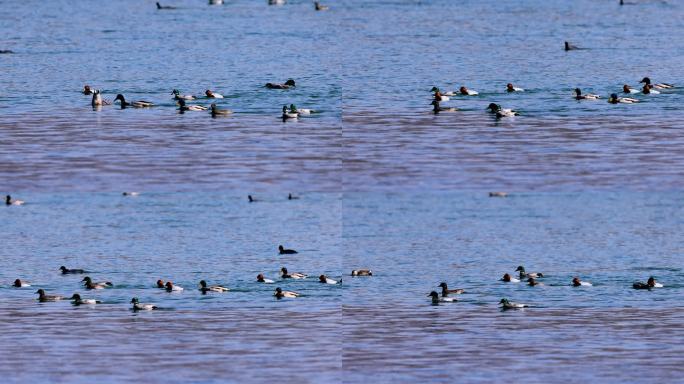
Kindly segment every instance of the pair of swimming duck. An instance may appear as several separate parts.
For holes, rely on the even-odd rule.
[[[448,302],[456,302],[458,299],[448,296],[451,294],[459,295],[465,293],[465,289],[449,289],[446,282],[442,282],[438,285],[441,289],[441,298],[436,291],[431,291],[428,295],[431,299],[433,303]]]

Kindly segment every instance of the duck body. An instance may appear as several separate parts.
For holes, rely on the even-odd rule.
[[[324,5],[321,5],[318,1],[314,2],[315,10],[318,11],[325,11],[329,9],[329,7]]]
[[[458,111],[458,109],[454,107],[442,107],[440,106],[440,102],[436,100],[433,100],[431,104],[433,105],[433,110],[431,111],[435,114],[437,114],[443,112],[454,112]]]
[[[22,200],[15,200],[11,198],[11,195],[6,195],[6,197],[5,201],[7,206],[13,205],[16,206],[24,205],[26,203]]]
[[[333,279],[331,279],[324,275],[320,275],[319,278],[319,282],[321,283],[333,285],[338,284],[341,282]]]
[[[441,293],[444,298],[450,294],[462,294],[466,291],[463,289],[448,289],[448,286],[446,282],[442,282],[439,286],[442,290]]]
[[[297,272],[289,273],[287,269],[288,268],[283,267],[282,269],[281,267],[281,276],[284,280],[289,278],[294,279],[304,279],[309,276],[308,275],[301,273]]]
[[[205,92],[205,96],[208,98],[224,99],[223,98],[225,97],[223,95],[216,93],[210,90],[206,90]]]
[[[612,104],[617,104],[621,103],[626,104],[632,104],[637,103],[640,101],[638,99],[622,97],[618,97],[618,95],[614,93],[609,97],[608,102]]]
[[[81,274],[86,273],[86,271],[82,269],[69,269],[64,266],[61,266],[60,269],[61,273],[64,274]]]
[[[110,282],[93,282],[91,278],[87,276],[81,281],[84,282],[85,289],[101,289],[110,288],[114,285]]]
[[[284,298],[295,298],[299,296],[300,296],[300,294],[296,292],[290,291],[284,291],[280,288],[276,288],[276,291],[274,292],[274,296],[279,299]]]
[[[134,298],[130,301],[132,305],[133,303],[132,310],[136,311],[143,310],[154,310],[158,309],[158,307],[152,304],[145,304],[139,303],[139,302],[138,298]]]
[[[460,86],[459,92],[461,95],[468,96],[476,96],[480,94],[477,91],[468,89],[464,86],[462,86],[461,88]]]
[[[295,250],[290,249],[286,249],[281,245],[280,244],[278,248],[279,250],[279,254],[296,254],[299,253]]]
[[[506,192],[498,191],[496,192],[489,192],[488,196],[491,197],[508,197],[508,193]]]
[[[187,111],[205,111],[209,108],[199,105],[187,105],[184,99],[179,99],[177,101],[179,105],[179,110],[181,113]]]
[[[519,113],[518,112],[511,109],[504,109],[499,105],[494,103],[490,103],[487,109],[489,110],[496,115],[497,118],[509,117],[513,117],[519,115]]]
[[[174,89],[171,94],[173,95],[175,100],[195,100],[195,97],[191,95],[182,95],[179,90],[175,89]]]
[[[351,273],[351,276],[355,277],[362,276],[373,276],[373,272],[371,270],[367,269],[361,269],[357,270],[353,270]]]
[[[269,89],[287,89],[291,88],[296,87],[296,82],[292,79],[288,79],[285,83],[279,84],[281,83],[266,83],[265,87]]]
[[[501,281],[506,282],[515,283],[519,283],[520,281],[520,280],[511,276],[511,275],[507,273],[502,277]]]
[[[274,283],[274,280],[269,279],[265,278],[263,274],[258,274],[257,277],[257,282],[261,283],[270,284]]]
[[[592,93],[586,94],[582,94],[581,89],[577,88],[573,91],[575,92],[575,99],[578,100],[595,100],[600,99],[600,95],[590,94]]]
[[[507,299],[503,298],[499,303],[502,307],[503,310],[514,309],[520,309],[530,307],[526,304],[512,302]]]
[[[224,292],[228,292],[229,290],[228,288],[218,285],[216,285],[208,286],[205,280],[201,280],[199,284],[201,288],[199,288],[202,293],[213,292],[223,293]]]
[[[13,284],[12,286],[16,288],[20,288],[29,287],[32,286],[26,282],[19,280],[21,279],[16,279]]]
[[[645,85],[649,85],[657,89],[670,89],[675,88],[675,86],[671,84],[665,83],[658,83],[652,84],[650,78],[648,77],[644,77],[640,82],[640,83],[644,83]]]
[[[432,291],[431,293],[426,296],[431,297],[431,301],[433,304],[444,303],[456,302],[457,301],[455,298],[447,297],[440,297],[438,293],[436,291]]]
[[[290,107],[290,113],[295,113],[302,117],[302,115],[306,116],[310,115],[315,112],[314,110],[310,109],[301,108],[297,108],[294,104],[291,104]]]
[[[123,109],[130,106],[136,108],[145,108],[152,107],[155,105],[154,104],[148,101],[140,100],[139,101],[127,102],[122,94],[118,94],[115,99],[114,102],[119,101],[121,106],[121,109]]]
[[[77,306],[78,305],[90,305],[99,304],[102,302],[101,301],[93,299],[82,299],[80,295],[78,294],[74,294],[70,299],[72,300],[72,304]]]
[[[39,295],[39,299],[38,297],[39,302],[50,302],[59,301],[64,299],[64,297],[59,295],[46,295],[44,290],[42,288],[35,292]]]

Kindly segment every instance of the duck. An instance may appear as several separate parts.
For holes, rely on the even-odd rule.
[[[525,268],[522,266],[518,266],[516,270],[517,273],[518,271],[521,279],[526,278],[542,278],[544,277],[543,273],[536,272],[530,273],[526,273]]]
[[[224,97],[223,95],[216,93],[208,89],[205,92],[205,96],[208,98],[214,98],[223,99]]]
[[[258,200],[251,195],[248,195],[248,201],[251,203],[256,202],[260,201]]]
[[[199,283],[200,287],[199,289],[202,293],[211,292],[220,292],[220,293],[229,291],[229,288],[228,288],[218,285],[207,286],[207,284],[205,280],[201,280]]]
[[[505,273],[502,278],[501,281],[505,282],[518,283],[520,282],[520,280],[512,277],[510,274],[506,273]]]
[[[82,269],[69,269],[64,266],[62,266],[58,269],[60,269],[62,274],[79,274],[86,273],[86,271]]]
[[[86,304],[88,305],[99,304],[102,302],[101,301],[93,299],[82,299],[80,295],[79,294],[75,293],[68,299],[73,300],[72,303],[74,305],[81,305]]]
[[[614,104],[622,103],[629,104],[638,103],[639,101],[638,99],[630,98],[624,98],[618,97],[617,93],[612,93],[614,94],[611,94],[608,100],[609,103]]]
[[[288,195],[288,200],[295,200],[299,199],[299,197],[291,194],[290,192]]]
[[[165,290],[168,292],[180,292],[184,290],[184,288],[180,286],[176,285],[174,285],[171,281],[167,281],[165,284]]]
[[[278,250],[279,250],[279,254],[296,254],[299,253],[295,250],[290,249],[286,249],[281,245],[279,245]]]
[[[123,192],[122,195],[126,197],[134,197],[139,196],[140,193],[138,192]]]
[[[339,281],[332,279],[329,278],[323,274],[319,276],[319,282],[321,283],[333,285],[341,283],[341,281]]]
[[[180,99],[176,101],[179,105],[179,111],[182,113],[186,111],[205,111],[209,108],[199,105],[187,105],[184,99]]]
[[[648,84],[644,84],[642,91],[643,94],[660,94],[660,92],[652,89],[654,88],[652,85]]]
[[[60,295],[46,295],[44,289],[40,289],[35,292],[39,295],[38,301],[39,299],[39,302],[50,302],[59,301],[64,299],[64,297]]]
[[[13,200],[10,195],[6,195],[6,205],[8,206],[13,205],[18,206],[23,205],[26,203],[22,200]]]
[[[512,302],[505,298],[502,298],[500,302],[498,303],[503,306],[502,307],[503,310],[514,309],[520,309],[530,307],[526,304]]]
[[[294,112],[288,110],[287,106],[284,105],[282,109],[282,114],[281,116],[283,120],[292,119],[297,119],[299,115],[296,111]]]
[[[153,107],[154,105],[153,103],[146,101],[142,100],[130,102],[127,102],[122,94],[118,94],[114,100],[114,102],[119,101],[120,101],[121,109],[123,109],[129,106],[131,106],[135,108],[142,108]]]
[[[295,298],[299,296],[300,294],[296,292],[290,291],[283,291],[279,286],[275,291],[274,295],[277,299],[286,298]]]
[[[178,89],[173,89],[172,93],[171,93],[174,97],[175,100],[195,100],[195,97],[191,95],[182,95]]]
[[[160,10],[172,10],[177,9],[177,7],[171,6],[163,6],[158,2],[156,2],[157,9]]]
[[[528,285],[533,287],[536,286],[540,285],[541,286],[545,284],[536,281],[535,278],[530,277],[527,281]]]
[[[329,10],[329,6],[321,5],[320,2],[316,1],[315,3],[314,1],[315,10],[318,11],[324,11]]]
[[[274,283],[274,280],[268,279],[265,278],[263,274],[258,274],[257,277],[257,282],[262,283],[270,284]]]
[[[581,89],[577,88],[576,87],[574,91],[575,93],[575,99],[578,100],[595,100],[600,98],[600,96],[598,95],[593,94],[589,93],[589,94],[582,95]]]
[[[89,95],[93,94],[93,91],[89,85],[85,85],[82,92],[85,95]]]
[[[373,276],[373,272],[371,270],[367,269],[361,269],[357,270],[352,270],[351,275],[351,276],[355,277],[362,276]]]
[[[633,284],[633,288],[636,289],[643,289],[662,288],[664,284],[658,283],[657,283],[655,279],[652,275],[648,280],[647,283],[640,282],[636,282]]]
[[[89,276],[87,276],[83,278],[82,282],[84,282],[84,286],[88,289],[103,289],[112,287],[114,285],[110,282],[93,282]]]
[[[158,307],[152,304],[140,304],[138,298],[134,297],[131,301],[130,303],[134,306],[131,308],[135,311],[142,310],[154,310],[158,309]]]
[[[94,90],[92,93],[92,98],[91,103],[92,107],[97,107],[105,105],[109,105],[112,103],[107,100],[103,100],[101,96],[101,94],[99,90]]]
[[[13,284],[13,287],[19,288],[30,287],[31,285],[27,283],[20,280],[21,279],[16,279]]]
[[[157,280],[156,284],[156,288],[162,289],[166,289],[165,284],[163,280],[159,279],[160,280]]]
[[[289,273],[288,272],[287,268],[283,267],[281,269],[281,277],[284,279],[290,278],[295,279],[304,279],[309,276],[307,275],[299,272]]]
[[[446,282],[441,282],[438,287],[441,287],[442,291],[441,293],[444,298],[450,294],[462,294],[466,291],[463,289],[448,289],[448,286]]]
[[[572,281],[572,285],[575,287],[586,286],[593,286],[593,284],[589,282],[581,281],[578,277],[574,277]]]
[[[290,112],[292,113],[296,113],[301,116],[302,115],[310,115],[315,112],[314,110],[310,109],[297,108],[294,104],[291,104],[290,107]]]
[[[223,0],[209,0],[209,5],[221,5],[223,4]]]
[[[623,86],[623,93],[630,94],[640,93],[639,92],[639,91],[632,88],[628,85],[626,84],[624,85]]]
[[[437,114],[441,112],[454,112],[458,111],[458,109],[454,107],[441,107],[440,105],[440,101],[437,100],[433,100],[431,104],[432,106],[433,104],[433,113]]]
[[[454,298],[448,297],[439,297],[439,295],[436,291],[432,291],[431,293],[426,296],[431,297],[431,300],[434,305],[435,304],[449,302],[454,302],[458,301]]]
[[[572,44],[567,41],[565,41],[564,44],[564,49],[565,51],[576,50],[580,49],[579,47]]]
[[[465,86],[461,86],[459,90],[459,91],[461,95],[470,96],[476,96],[480,94],[476,91],[467,89]]]
[[[268,4],[271,5],[284,5],[286,2],[286,0],[269,0]]]
[[[494,103],[490,103],[487,109],[491,111],[493,113],[495,113],[497,118],[518,116],[519,114],[518,112],[511,109],[502,109],[500,105]]]
[[[503,198],[508,197],[508,193],[506,192],[500,191],[496,191],[494,192],[489,192],[489,197],[499,197]]]
[[[444,101],[448,101],[451,99],[447,96],[454,96],[455,94],[454,92],[450,92],[442,93],[439,88],[435,87],[433,87],[430,91],[434,93],[433,97],[433,100],[439,102]]]
[[[507,86],[506,91],[510,93],[511,92],[522,92],[526,91],[522,88],[516,87],[514,87],[512,83],[508,83]]]
[[[289,79],[284,83],[283,84],[277,83],[266,83],[265,87],[271,89],[287,89],[291,88],[296,87],[296,85],[295,80],[291,79]]]
[[[216,105],[215,103],[212,103],[210,107],[211,107],[211,113],[212,117],[223,116],[231,115],[233,113],[231,110],[223,109],[219,109]]]
[[[648,77],[644,77],[640,82],[640,83],[644,83],[648,85],[652,85],[654,87],[658,89],[670,89],[675,88],[675,86],[671,84],[665,83],[660,83],[652,84],[650,78]]]

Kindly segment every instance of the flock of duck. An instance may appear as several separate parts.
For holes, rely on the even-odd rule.
[[[611,93],[607,101],[612,104],[631,104],[638,103],[640,99],[625,96],[638,94],[647,95],[661,94],[661,91],[672,90],[676,86],[666,83],[652,83],[650,77],[645,77],[639,82],[643,85],[640,90],[633,88],[627,84],[623,85],[621,93],[624,96],[619,96],[618,93]],[[480,92],[461,86],[458,91],[449,91],[443,92],[436,86],[431,89],[433,96],[432,104],[435,115],[441,112],[455,112],[459,110],[455,107],[443,107],[440,103],[449,101],[451,97],[458,96],[478,96]],[[519,112],[512,109],[503,109],[500,104],[490,103],[487,109],[498,118],[518,116]],[[578,101],[589,100],[599,100],[602,96],[590,93],[583,94],[581,88],[575,88],[574,93],[574,99]],[[526,92],[523,88],[517,87],[508,82],[505,92],[509,93],[520,92]],[[566,50],[568,44],[566,41]]]

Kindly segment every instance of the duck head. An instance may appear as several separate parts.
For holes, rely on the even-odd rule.
[[[500,105],[494,103],[490,103],[488,107],[487,106],[487,110],[490,110],[492,112],[496,112],[500,110],[501,109]]]
[[[138,298],[137,297],[133,297],[135,298],[132,298],[130,303],[133,304],[138,304],[139,302]]]
[[[89,85],[85,85],[83,91],[84,94],[88,95],[92,93],[91,87]]]
[[[39,296],[43,296],[45,295],[45,291],[43,289],[39,289],[34,293],[41,295]]]
[[[514,91],[514,87],[512,83],[508,83],[507,86],[507,90],[508,92],[512,92]]]
[[[646,94],[650,94],[651,85],[649,84],[644,84],[643,88],[642,89],[643,93]]]
[[[158,288],[164,288],[165,286],[164,282],[162,282],[164,281],[160,279],[158,280],[157,280],[156,284]]]
[[[288,109],[286,105],[284,105],[282,109],[282,113],[285,114],[287,113]]]
[[[264,281],[264,277],[263,274],[258,274],[257,276],[257,280],[258,282],[262,282]]]
[[[117,95],[114,100],[114,102],[119,101],[123,104],[124,103],[126,102],[124,96],[121,94],[117,94]]]
[[[92,283],[92,281],[90,277],[87,276],[85,277],[80,281],[83,282],[86,284],[88,284]]]
[[[16,279],[14,282],[13,286],[16,287],[21,287],[22,282],[21,281],[20,279]]]
[[[75,293],[75,295],[74,293],[70,299],[73,300],[77,301],[81,301],[81,298],[79,294]]]
[[[59,269],[63,272],[66,272],[68,270],[65,266],[61,266]]]
[[[574,91],[576,95],[577,96],[581,96],[581,89],[577,88],[576,87]]]
[[[6,195],[6,205],[11,205],[11,197],[10,195]]]
[[[460,93],[466,95],[468,94],[468,90],[465,86],[461,86],[459,90]]]
[[[440,92],[440,89],[437,87],[435,86],[434,85],[430,91],[431,92]]]
[[[202,288],[206,288],[207,286],[207,284],[205,280],[201,280],[199,283],[199,284]]]
[[[574,277],[572,281],[573,286],[580,286],[581,284],[581,283],[578,277]]]
[[[295,86],[295,81],[292,79],[288,79],[285,83],[285,85],[295,87],[296,85]]]
[[[625,84],[624,86],[623,84],[623,92],[626,93],[630,93],[631,88],[630,87],[630,86]]]
[[[297,113],[297,109],[295,105],[293,104],[291,104],[289,108],[290,108],[290,113]]]
[[[511,276],[507,273],[503,275],[502,280],[505,282],[511,282]]]
[[[288,273],[288,272],[287,268],[283,267],[281,269],[281,274],[283,275],[287,275]]]
[[[326,276],[322,274],[322,275],[319,276],[319,281],[323,283],[326,283],[327,282],[326,277]]]
[[[213,113],[215,111],[217,107],[216,104],[217,103],[212,103],[210,106],[210,107]]]
[[[206,96],[212,98],[214,97],[214,95],[212,91],[210,90],[206,90],[205,93]]]
[[[278,248],[281,253],[284,249],[285,248],[281,245],[280,244]]]
[[[613,92],[610,96],[608,101],[611,103],[617,103],[618,101],[618,95],[614,93]]]
[[[182,110],[186,105],[186,103],[184,99],[180,98],[176,101]]]
[[[534,286],[538,284],[535,280],[534,278],[528,278],[528,280],[527,281],[530,286]]]
[[[500,304],[505,305],[509,304],[509,300],[505,298],[502,298],[499,303]]]
[[[446,282],[442,282],[439,284],[439,288],[440,287],[444,289],[448,289],[446,288],[448,287]]]
[[[517,271],[522,272],[524,273],[525,272],[525,268],[522,266],[518,266],[516,270],[514,271],[519,272]]]
[[[169,281],[167,281],[165,285],[165,287],[167,290],[171,290],[173,287],[173,283]]]
[[[650,84],[651,82],[650,78],[649,77],[645,77],[639,82],[641,83]]]
[[[427,296],[432,298],[434,302],[435,301],[438,300],[439,296],[439,294],[435,291],[429,292],[431,293],[427,295]]]
[[[647,282],[647,285],[650,287],[655,287],[655,279],[652,275],[651,278],[650,276]]]
[[[172,93],[171,94],[175,96],[178,96],[180,93],[178,89],[173,89]]]

